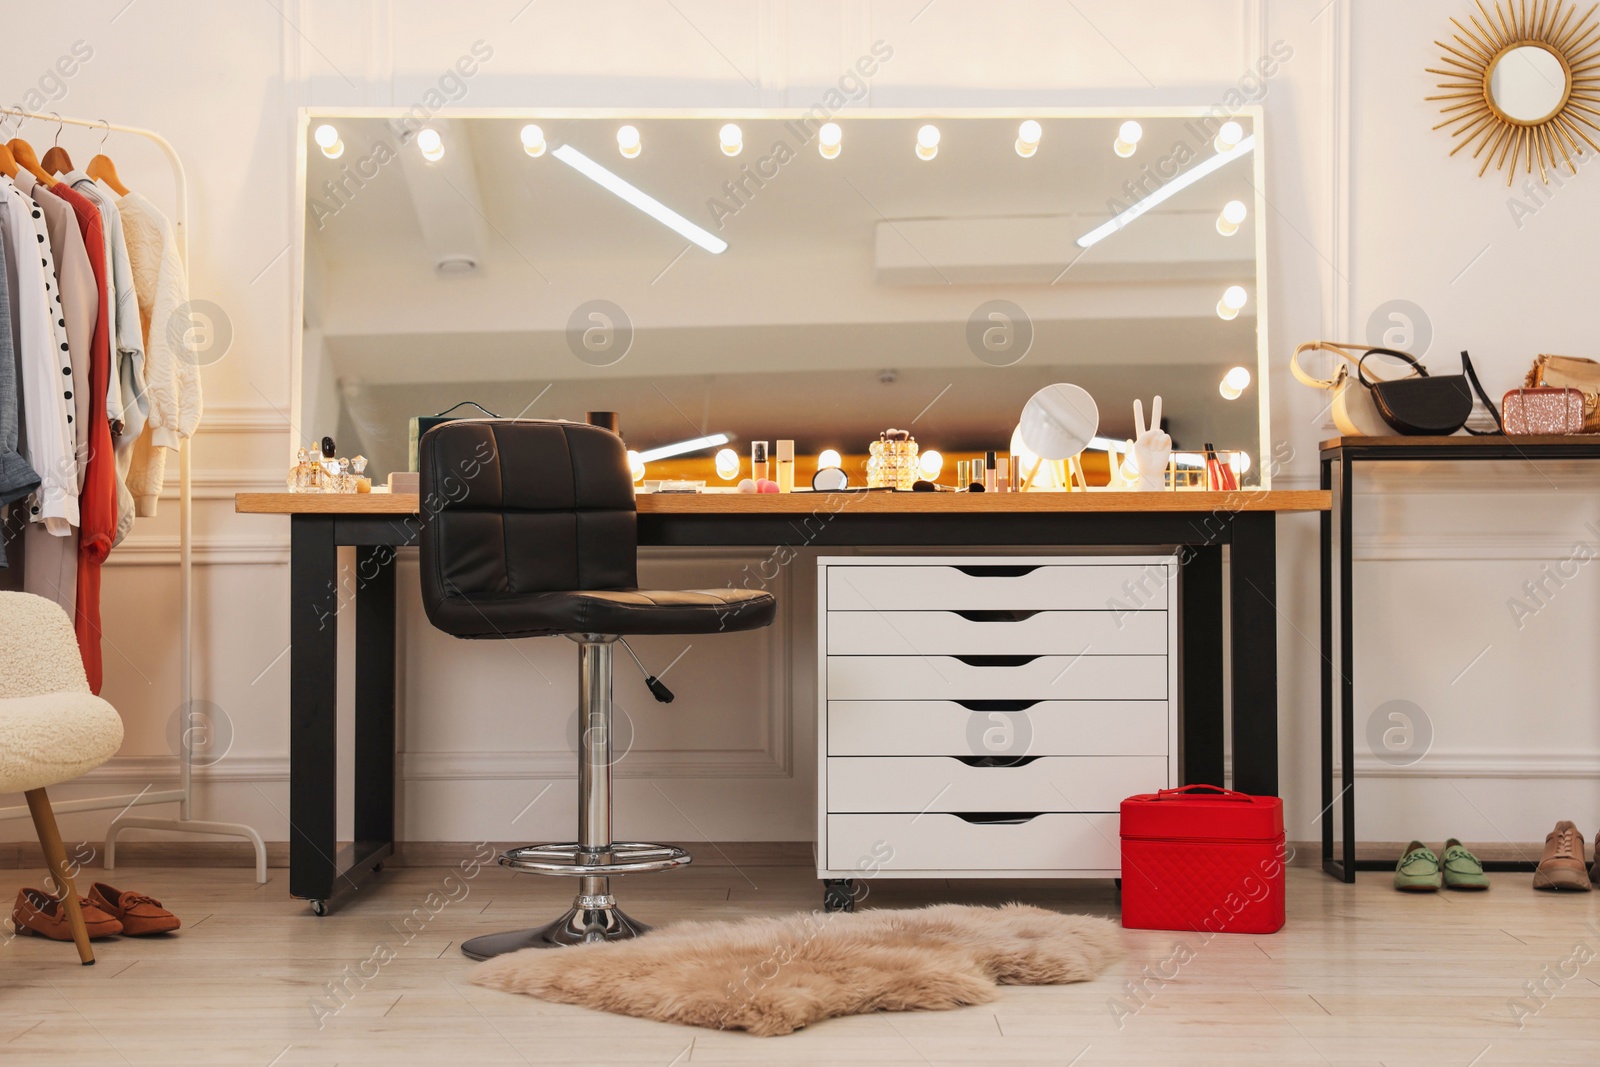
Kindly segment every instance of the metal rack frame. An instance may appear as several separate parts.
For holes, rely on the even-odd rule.
[[[51,803],[55,813],[62,814],[121,808],[121,812],[111,823],[106,831],[104,869],[114,870],[116,837],[121,830],[131,828],[175,831],[245,838],[254,845],[257,884],[267,882],[266,847],[259,833],[248,825],[192,819],[192,762],[180,752],[180,787],[158,791],[148,788],[136,794],[75,799]],[[187,441],[179,441],[180,534],[180,693],[186,722],[179,738],[187,738],[192,716],[192,530],[190,453]],[[161,149],[171,165],[175,183],[176,206],[174,224],[180,260],[188,268],[186,172],[174,147],[160,133],[144,128],[1,107],[0,115],[132,134],[149,139]],[[131,808],[176,802],[180,806],[176,819],[127,815]],[[27,806],[0,807],[0,820],[28,816]]]

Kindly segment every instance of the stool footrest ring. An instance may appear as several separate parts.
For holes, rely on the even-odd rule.
[[[573,843],[525,845],[508,851],[499,858],[500,865],[511,869],[566,876],[604,876],[663,871],[691,863],[691,855],[681,848],[665,845],[631,842],[614,842],[601,851]]]

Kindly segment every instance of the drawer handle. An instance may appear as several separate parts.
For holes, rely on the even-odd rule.
[[[957,565],[956,569],[969,576],[976,577],[1020,577],[1028,575],[1038,568],[1037,566],[1023,565]]]
[[[1042,701],[1036,700],[979,699],[975,700],[958,700],[952,701],[970,711],[979,712],[1023,712]]]
[[[969,666],[980,667],[1020,667],[1043,657],[1039,655],[959,655],[952,657]]]
[[[970,767],[979,768],[1009,768],[1025,766],[1042,757],[1035,755],[1014,756],[998,755],[978,756],[954,756],[948,757],[957,760]]]
[[[970,622],[988,623],[993,622],[1022,622],[1041,612],[1037,610],[954,610],[951,612]]]
[[[978,813],[949,813],[970,824],[979,825],[1023,825],[1038,817],[1038,813],[1012,812],[982,812]]]

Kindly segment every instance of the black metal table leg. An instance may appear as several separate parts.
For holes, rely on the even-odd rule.
[[[297,515],[291,519],[290,630],[290,894],[321,901],[332,896],[337,872],[337,650],[338,572],[333,516]]]
[[[1344,881],[1351,882],[1355,880],[1357,842],[1354,783],[1353,608],[1353,460],[1342,454],[1339,461],[1339,482],[1332,502],[1338,525],[1339,551],[1339,700],[1341,779],[1341,809],[1340,832],[1342,843]]]
[[[1319,517],[1320,581],[1320,651],[1321,657],[1320,724],[1320,806],[1318,820],[1321,824],[1322,864],[1325,873],[1347,881],[1345,866],[1333,859],[1334,804],[1338,798],[1334,793],[1333,776],[1334,716],[1333,712],[1334,690],[1333,660],[1334,656],[1332,587],[1333,583],[1333,518],[1329,512],[1321,512]],[[1320,487],[1325,491],[1331,490],[1332,464],[1326,457],[1320,464]]]
[[[1218,543],[1186,546],[1182,571],[1180,643],[1181,647],[1182,784],[1224,784],[1224,739],[1225,719],[1223,645],[1222,549]]]
[[[396,630],[395,549],[386,545],[361,547],[357,550],[354,802],[354,833],[357,853],[366,854],[393,841],[396,788],[395,747],[396,725]]]
[[[1241,512],[1233,516],[1230,574],[1233,789],[1256,795],[1278,795],[1278,734],[1276,564],[1276,514],[1272,512]]]

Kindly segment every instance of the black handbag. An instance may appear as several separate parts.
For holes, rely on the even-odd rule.
[[[1410,436],[1449,436],[1463,428],[1472,412],[1474,393],[1483,401],[1495,423],[1495,431],[1467,431],[1476,435],[1503,432],[1499,413],[1479,383],[1467,351],[1461,352],[1463,374],[1431,376],[1416,358],[1403,351],[1377,347],[1367,351],[1358,363],[1358,374],[1362,383],[1369,389],[1381,416],[1399,434]],[[1366,379],[1364,368],[1365,360],[1372,355],[1388,356],[1408,363],[1417,376],[1387,381]]]

